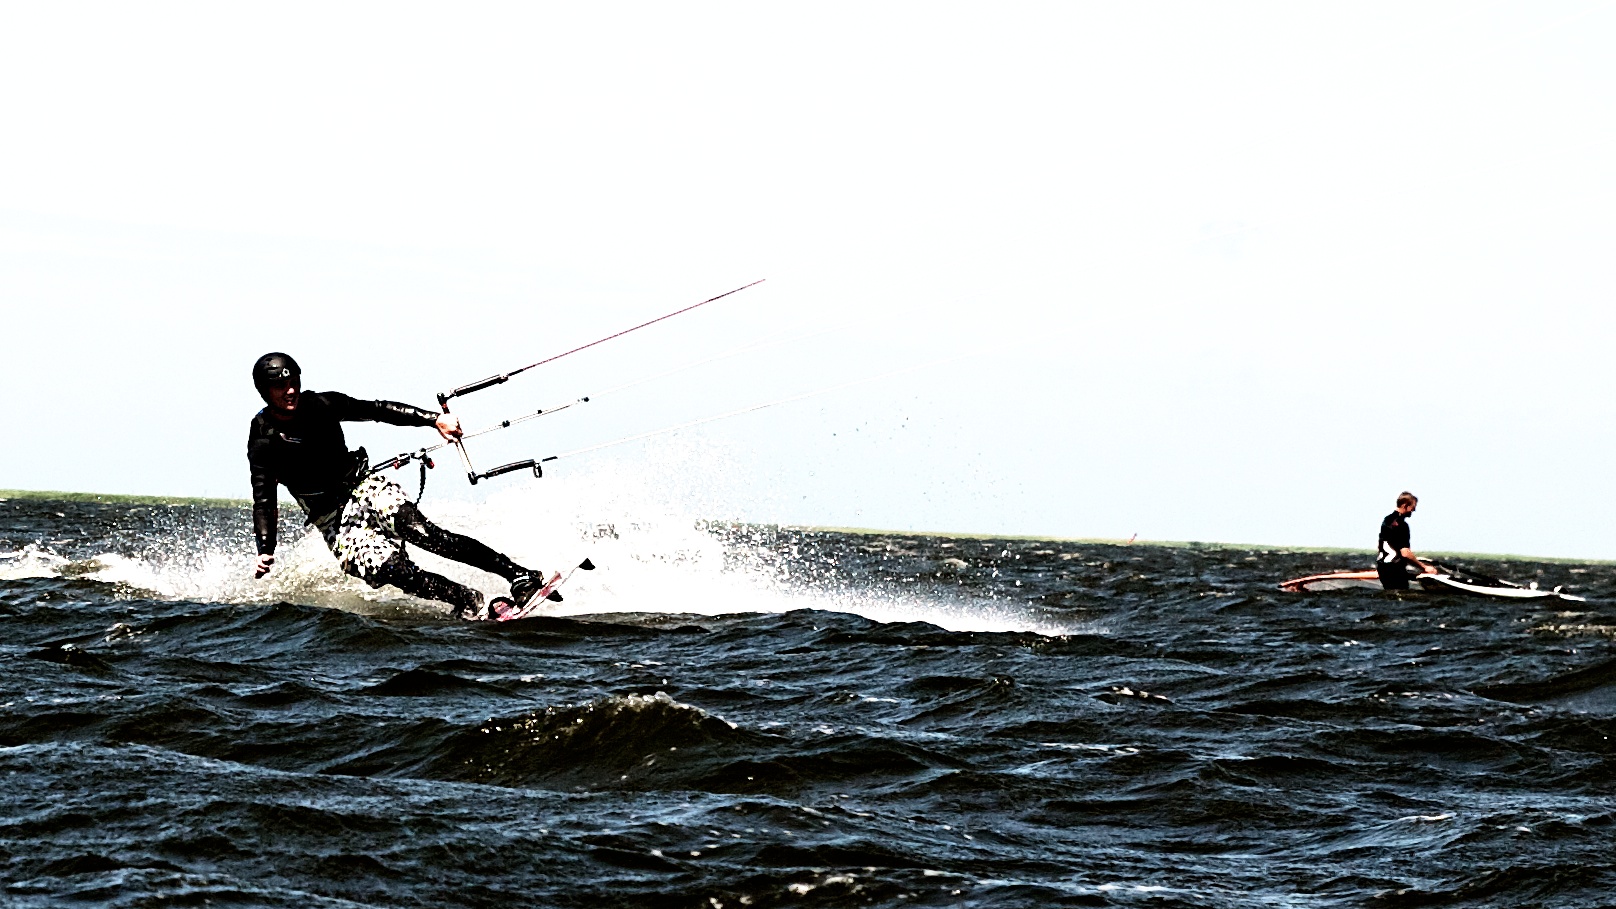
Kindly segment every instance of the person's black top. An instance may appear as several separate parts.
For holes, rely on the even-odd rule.
[[[339,509],[357,483],[356,454],[348,451],[340,422],[345,421],[376,421],[405,426],[426,426],[435,424],[438,414],[409,405],[385,400],[361,401],[337,392],[302,392],[292,420],[276,420],[265,407],[252,419],[247,447],[253,493],[254,530],[259,554],[274,554],[277,528],[277,484],[285,484],[311,521]]]
[[[1406,516],[1395,510],[1383,519],[1380,529],[1377,561],[1386,564],[1394,564],[1404,561],[1401,553],[1404,548],[1411,548],[1410,532]]]

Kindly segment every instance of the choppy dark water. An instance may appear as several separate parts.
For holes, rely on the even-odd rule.
[[[0,501],[0,784],[0,903],[9,906],[1118,906],[1616,906],[1615,670],[1611,668],[1616,568],[1474,562],[1488,573],[1565,585],[1594,599],[1583,605],[1480,601],[1425,594],[1283,594],[1272,587],[1281,578],[1343,565],[1340,557],[1300,553],[785,533],[724,539],[737,571],[771,566],[829,579],[797,601],[825,607],[712,615],[672,613],[612,597],[609,612],[492,626],[455,623],[418,608],[357,612],[317,605],[166,597],[102,579],[90,555],[156,559],[212,533],[247,548],[239,511]],[[1066,633],[954,630],[919,622],[880,622],[841,610],[885,598],[963,610]],[[588,610],[586,587],[566,605]]]

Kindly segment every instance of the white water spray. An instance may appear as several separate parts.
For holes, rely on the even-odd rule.
[[[635,459],[578,461],[538,479],[509,480],[491,488],[483,501],[434,498],[431,491],[449,478],[438,474],[420,507],[439,526],[475,537],[532,569],[566,572],[588,556],[598,569],[576,572],[563,590],[565,602],[545,605],[538,615],[565,616],[632,613],[716,615],[813,609],[850,613],[883,622],[921,621],[958,631],[1034,631],[1051,635],[1073,631],[1036,616],[1020,603],[942,596],[931,589],[909,593],[843,576],[837,565],[822,558],[780,556],[709,528],[708,519],[728,513],[722,491],[725,457],[693,440],[647,450]],[[372,614],[447,615],[447,607],[408,596],[392,587],[373,589],[341,572],[317,532],[280,547],[275,569],[262,580],[253,580],[250,532],[242,528],[184,529],[137,557],[106,553],[72,564],[44,549],[0,556],[0,577],[44,577],[75,573],[167,599],[231,603],[291,602]],[[503,579],[410,547],[410,557],[422,566],[493,596],[508,593]],[[298,521],[297,511],[283,507],[282,521]]]

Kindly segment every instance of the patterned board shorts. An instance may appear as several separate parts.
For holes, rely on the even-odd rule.
[[[316,522],[327,544],[344,572],[363,580],[374,588],[386,583],[380,579],[383,567],[403,553],[404,544],[396,528],[395,520],[400,507],[410,499],[398,484],[374,473],[361,482],[339,513],[329,515]]]

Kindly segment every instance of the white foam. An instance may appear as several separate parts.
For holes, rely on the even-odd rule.
[[[29,544],[21,550],[0,552],[0,580],[18,580],[34,578],[48,578],[60,576],[64,568],[70,564],[69,560],[41,547],[37,544]]]

